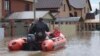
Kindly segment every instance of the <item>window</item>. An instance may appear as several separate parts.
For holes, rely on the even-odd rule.
[[[66,10],[65,5],[64,3],[64,12]]]
[[[64,22],[67,24],[68,24],[68,22]]]
[[[59,24],[59,22],[55,22],[55,24]]]
[[[69,7],[69,11],[71,11],[71,7]]]
[[[63,22],[59,22],[62,24],[63,24]]]
[[[68,14],[70,15],[68,16],[73,17],[73,14],[71,13]]]
[[[77,17],[77,12],[74,12],[74,16]]]
[[[9,3],[10,5],[9,0],[4,0],[4,8],[5,10],[9,10]]]
[[[30,4],[28,2],[25,6],[25,11],[29,11],[30,9]]]
[[[84,13],[86,13],[86,8],[84,6]]]

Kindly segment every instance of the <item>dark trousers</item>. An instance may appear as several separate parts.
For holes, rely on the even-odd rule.
[[[34,37],[27,37],[27,43],[23,44],[23,50],[33,51],[34,50],[41,50],[41,44],[37,41],[36,41]]]

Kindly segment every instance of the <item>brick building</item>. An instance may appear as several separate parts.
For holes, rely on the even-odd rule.
[[[0,13],[1,11],[0,18],[4,19],[2,18],[4,18],[8,15],[14,12],[24,11],[28,11],[32,10],[32,1],[28,0],[0,0],[0,5],[1,3],[0,8]]]

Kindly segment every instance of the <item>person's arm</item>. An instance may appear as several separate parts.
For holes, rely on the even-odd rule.
[[[32,24],[29,30],[28,34],[34,34],[35,32],[36,27],[35,24]]]
[[[49,32],[49,28],[47,24],[46,27],[46,32]]]

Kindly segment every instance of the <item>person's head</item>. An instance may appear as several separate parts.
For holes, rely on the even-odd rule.
[[[39,18],[39,21],[42,22],[43,20],[43,18]]]
[[[54,30],[60,30],[58,25],[55,25],[54,28]]]

